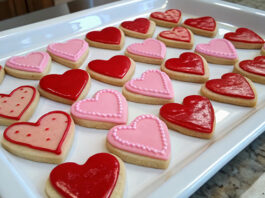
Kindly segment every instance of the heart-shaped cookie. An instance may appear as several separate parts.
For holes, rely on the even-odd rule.
[[[102,48],[113,49],[121,49],[123,45],[124,41],[124,37],[123,33],[119,28],[113,27],[108,27],[106,28],[105,28],[100,31],[92,31],[86,34],[86,40],[90,45],[90,46]]]
[[[138,18],[133,21],[126,21],[121,23],[121,27],[122,27],[129,30],[140,33],[146,34],[148,32],[150,25],[150,21],[148,19],[144,18]]]
[[[256,104],[257,99],[256,92],[254,86],[251,81],[242,76],[242,75],[234,73],[227,73],[223,75],[221,79],[213,79],[208,81],[203,85],[201,89],[201,93],[208,98],[222,102],[228,103],[245,106],[255,106]]]
[[[151,13],[150,18],[150,20],[152,20],[158,25],[166,27],[174,27],[178,25],[181,21],[181,18],[182,14],[180,10],[176,9],[170,9],[164,12],[155,12]]]
[[[135,69],[135,65],[134,61],[126,56],[122,55],[117,55],[108,60],[94,60],[89,63],[87,67],[88,74],[89,72],[91,76],[91,77],[100,81],[102,81],[110,84],[117,85],[121,86],[130,79],[133,74]]]
[[[247,77],[253,81],[256,82],[260,83],[265,84],[265,56],[258,56],[253,59],[255,60],[245,60],[240,62],[234,66],[234,72],[239,73]]]
[[[232,41],[248,43],[257,43],[264,44],[264,41],[258,34],[251,30],[247,28],[239,28],[234,32],[230,32],[225,34],[224,37],[226,39]]]
[[[164,43],[158,40],[151,38],[145,40],[141,43],[135,43],[128,46],[126,50],[125,55],[128,56],[134,60],[140,62],[150,63],[157,64],[161,64],[166,54],[166,47]]]
[[[187,135],[203,138],[210,138],[214,130],[215,120],[214,110],[209,99],[202,96],[196,95],[185,97],[182,104],[174,103],[170,103],[163,105],[160,109],[160,115],[161,119],[165,121],[168,127],[172,129]]]
[[[122,125],[113,127],[109,132],[107,136],[107,146],[109,150],[113,153],[117,155],[122,159],[128,162],[137,164],[147,166],[158,168],[167,168],[170,157],[170,152],[171,152],[169,135],[167,127],[163,122],[156,117],[152,115],[141,115],[136,118],[130,125]],[[145,159],[142,158],[143,161],[137,160],[138,156],[143,156],[147,158]]]
[[[190,42],[191,40],[191,35],[187,28],[181,27],[176,27],[171,30],[163,31],[159,34],[159,36],[170,40],[173,40],[185,42]]]
[[[93,197],[97,198],[116,197],[122,197],[125,184],[125,168],[122,161],[116,157],[110,154],[106,153],[99,153],[90,157],[83,165],[79,165],[75,163],[71,162],[61,164],[56,167],[51,171],[46,187],[46,192],[49,197],[53,197],[56,195],[59,197]]]
[[[74,70],[69,70],[62,74],[63,75],[57,74],[53,74],[44,76],[41,80],[40,80],[38,89],[39,87],[40,94],[46,97],[56,101],[61,102],[68,104],[72,104],[73,102],[82,98],[85,96],[89,88],[90,83],[90,79],[88,74],[86,71],[79,69],[72,69]]]
[[[17,121],[26,121],[30,118],[34,111],[38,103],[39,99],[39,94],[35,87],[29,86],[20,86],[12,91],[10,94],[0,94],[0,124],[3,125],[9,125]]]
[[[108,129],[118,124],[124,124],[127,122],[128,112],[128,107],[127,102],[123,95],[117,91],[109,89],[99,90],[91,99],[85,99],[77,102],[72,105],[71,109],[71,113],[76,123],[86,127],[91,127]]]
[[[199,55],[195,53],[189,52],[185,52],[180,55],[179,58],[173,58],[169,59],[161,66],[161,70],[165,72],[170,76],[168,77],[178,80],[180,80],[192,82],[204,82],[208,80],[209,76],[209,71],[207,63],[205,59]]]
[[[229,41],[225,39],[211,39],[209,43],[205,44],[197,44],[195,51],[201,55],[209,62],[219,64],[235,64],[233,63],[237,62],[237,53],[232,43]]]
[[[133,79],[127,82],[124,86],[123,90],[123,94],[127,99],[128,100],[136,102],[140,102],[152,104],[162,104],[165,102],[172,101],[174,97],[174,94],[171,82],[169,78],[165,73],[160,71],[161,70],[148,70],[142,74],[140,78]]]
[[[74,130],[74,125],[70,115],[62,111],[53,111],[41,116],[36,123],[24,122],[19,122],[11,125],[4,131],[2,143],[5,148],[12,153],[21,157],[35,161],[45,162],[52,163],[59,163],[63,160],[67,153],[69,149],[70,145],[72,141]]]

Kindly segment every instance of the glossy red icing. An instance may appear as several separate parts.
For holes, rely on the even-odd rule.
[[[126,21],[121,23],[121,25],[122,27],[132,31],[141,33],[146,34],[148,32],[150,25],[150,21],[148,19],[144,18],[139,18],[132,21]]]
[[[26,122],[18,122],[13,124],[6,128],[3,134],[4,138],[10,142],[21,145],[26,146],[33,149],[50,152],[57,154],[61,154],[62,150],[61,151],[62,145],[69,131],[71,123],[71,119],[70,115],[62,111],[53,111],[48,113],[47,113],[40,117],[38,121],[36,123]],[[20,142],[14,140],[8,137],[7,133],[11,128],[15,126],[20,125],[40,126],[41,122],[42,119],[51,114],[54,114],[52,113],[57,113],[64,114],[66,117],[68,121],[68,124],[62,137],[56,149],[54,150],[49,149],[41,147],[31,145],[31,144]],[[29,132],[27,135],[28,137],[32,135]],[[19,133],[19,131],[14,132],[17,133]]]
[[[258,56],[253,59],[255,60],[245,60],[240,62],[239,65],[240,68],[248,72],[258,75],[265,76],[265,56]]]
[[[21,86],[15,89],[9,94],[0,94],[0,95],[1,98],[5,97],[9,97],[11,96],[18,90],[25,87],[30,88],[33,90],[33,94],[31,99],[27,106],[24,108],[18,116],[9,116],[2,114],[0,114],[0,117],[6,118],[8,119],[19,120],[21,117],[30,106],[32,103],[36,95],[36,89],[34,87],[30,86]],[[21,97],[22,100],[25,97]],[[18,104],[17,106],[19,106]]]
[[[212,106],[210,100],[205,97],[197,95],[192,95],[185,98],[184,97],[183,103],[182,105],[177,103],[170,103],[163,105],[160,109],[160,115],[166,120],[172,123],[192,130],[204,133],[209,133],[213,132],[214,122],[215,119],[214,110]]]
[[[204,75],[204,65],[203,61],[201,57],[195,53],[189,52],[184,52],[186,53],[182,53],[179,58],[173,58],[169,59],[165,62],[165,66],[166,68],[174,71],[187,73],[199,75]]]
[[[184,22],[184,24],[188,25],[192,27],[208,31],[214,31],[216,27],[216,22],[214,18],[209,16],[205,16],[205,17],[196,18],[186,19]]]
[[[108,44],[112,44],[119,45],[121,41],[121,32],[118,28],[114,27],[107,27],[100,31],[92,31],[88,33],[87,32],[86,38],[92,41]]]
[[[101,74],[112,77],[122,79],[127,73],[130,68],[131,64],[131,63],[130,59],[126,56],[122,55],[117,55],[106,61],[107,60],[97,60],[91,61],[88,65],[89,68],[94,71]]]
[[[82,198],[109,198],[111,195],[115,186],[119,176],[120,166],[119,162],[113,155],[106,153],[99,153],[90,157],[85,164],[81,165],[74,163],[69,162],[59,165],[53,169],[50,175],[50,180],[51,184],[56,190],[61,195],[66,198],[71,198],[75,197]]]
[[[151,13],[151,17],[157,19],[165,21],[174,23],[178,23],[181,18],[181,11],[177,9],[170,9],[164,12],[155,12]]]
[[[40,88],[50,93],[61,97],[64,98],[75,101],[80,95],[88,82],[89,78],[88,74],[86,71],[79,69],[74,69],[66,71],[63,75],[55,74],[47,75],[42,78],[39,83]]]
[[[248,99],[254,99],[255,97],[255,95],[250,85],[247,81],[242,75],[233,73],[227,73],[223,75],[221,79],[213,79],[206,82],[206,87],[210,90],[216,93],[228,96],[241,98]]]
[[[159,35],[159,36],[164,38],[167,39],[179,41],[184,42],[191,42],[191,35],[187,28],[181,27],[176,27],[171,30],[167,31],[162,31]]]
[[[237,42],[252,43],[263,44],[264,42],[264,41],[258,34],[251,30],[247,28],[239,28],[235,31],[237,32],[230,32],[225,34],[224,37],[224,38],[228,40]]]

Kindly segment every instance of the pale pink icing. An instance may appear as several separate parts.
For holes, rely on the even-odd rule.
[[[166,54],[166,47],[164,43],[158,40],[151,38],[144,40],[143,43],[135,43],[128,46],[127,51],[130,53],[137,55],[153,58],[160,59],[164,59]]]
[[[0,114],[3,115],[8,116],[15,117],[19,116],[22,111],[24,110],[31,100],[33,96],[34,92],[32,88],[26,87],[25,87],[15,90],[11,96],[3,96],[3,94],[0,98]]]
[[[225,39],[213,39],[207,44],[198,44],[195,49],[195,51],[211,56],[223,58],[230,59],[236,59],[237,57],[237,53],[233,44],[229,41]]]
[[[50,60],[50,57],[48,53],[44,52],[32,52],[25,56],[16,56],[12,57],[7,60],[6,65],[7,66],[14,69],[31,72],[36,72],[40,73],[44,71]]]
[[[45,149],[56,150],[68,126],[68,119],[65,114],[59,113],[51,113],[46,116],[40,121],[40,125],[36,126],[26,124],[22,124],[10,126],[9,130],[6,132],[6,136],[12,140],[15,141],[22,143],[31,145],[36,147],[40,147]]]
[[[127,122],[128,112],[128,107],[127,102],[123,95],[117,91],[109,89],[99,90],[91,99],[85,99],[74,103],[71,108],[71,113],[75,116],[79,118],[90,120],[107,122],[123,124]]]
[[[141,115],[136,118],[130,125],[122,125],[113,127],[109,132],[107,136],[107,140],[110,144],[119,149],[149,157],[158,159],[167,160],[170,158],[171,148],[170,143],[170,139],[167,126],[160,120],[156,117],[152,115]]]
[[[125,84],[125,88],[131,92],[147,96],[155,97],[160,98],[171,99],[174,97],[174,93],[171,81],[167,74],[158,70],[148,70],[142,74],[141,78],[133,79],[129,81]]]
[[[81,56],[85,53],[88,48],[88,44],[86,41],[79,39],[73,39],[63,43],[56,43],[48,45],[48,52],[49,52],[55,55],[66,59],[74,62],[78,61]]]

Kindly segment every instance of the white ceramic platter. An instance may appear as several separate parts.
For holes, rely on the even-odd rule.
[[[255,109],[213,102],[217,122],[215,134],[211,140],[204,140],[183,135],[176,132],[170,131],[172,150],[172,158],[168,170],[159,170],[133,165],[126,163],[127,175],[125,197],[188,197],[234,156],[263,132],[265,127],[264,123],[265,107],[265,85],[255,84],[258,94],[258,103]],[[137,0],[135,1],[122,1],[60,17],[50,20],[5,31],[0,33],[0,64],[4,65],[7,58],[14,55],[26,54],[31,51],[40,50],[44,51],[49,43],[60,42],[73,38],[84,38],[86,33],[91,30],[100,29],[107,26],[118,26],[123,20],[132,20],[138,17],[148,17],[151,12],[173,8],[180,9],[183,13],[183,19],[202,16],[213,16],[218,22],[219,32],[216,38],[222,38],[226,32],[233,31],[239,26],[249,27],[264,37],[265,18],[265,12],[218,1],[194,0]],[[45,197],[44,189],[46,181],[50,172],[56,165],[34,162],[17,157],[9,153],[0,146],[0,198],[32,198]],[[106,130],[97,130],[76,126],[76,133],[73,145],[66,161],[71,161],[81,164],[85,162],[89,156],[99,152],[107,152],[105,145]],[[142,41],[138,39],[126,37],[125,46],[122,51],[116,51],[91,48],[89,56],[81,68],[85,69],[88,62],[95,59],[107,59],[118,54],[122,54],[129,44]],[[183,82],[172,80],[175,94],[175,102],[181,103],[184,97],[199,93],[200,84]],[[58,103],[41,97],[39,105],[30,121],[34,122],[44,113],[54,110],[61,110],[69,112],[70,106]],[[129,122],[139,115],[149,113],[157,115],[161,106],[137,104],[129,101]],[[8,93],[17,87],[23,85],[30,85],[37,86],[38,81],[17,79],[7,75],[0,87],[0,93]],[[232,66],[214,65],[209,63],[210,71],[210,79],[219,78],[223,74],[232,71]],[[92,85],[87,97],[92,97],[95,92],[101,89],[109,88],[121,91],[121,88],[92,80]],[[259,54],[259,50],[237,50],[240,60],[253,58]],[[133,77],[139,77],[146,69],[158,69],[160,67],[136,62],[136,71]],[[51,73],[62,73],[69,69],[53,61]],[[167,59],[179,56],[184,50],[167,48]],[[209,38],[194,36],[195,44],[209,42]],[[157,27],[154,37],[166,28]],[[1,135],[6,127],[0,127]]]

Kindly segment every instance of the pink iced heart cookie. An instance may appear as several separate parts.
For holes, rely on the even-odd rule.
[[[134,60],[139,62],[143,62],[153,64],[161,64],[165,57],[166,53],[166,47],[164,43],[160,41],[155,39],[150,38],[145,40],[144,39],[143,43],[135,43],[128,46],[126,51],[125,54]]]
[[[2,145],[10,152],[21,157],[35,161],[45,162],[50,163],[58,163],[62,162],[66,155],[69,149],[68,149],[72,141],[74,132],[74,125],[70,115],[62,111],[52,111],[42,116],[36,123],[24,122],[19,122],[9,126],[4,132],[3,136]]]
[[[141,78],[133,79],[129,81],[124,85],[123,90],[123,94],[127,99],[128,100],[141,103],[154,104],[164,104],[174,100],[174,94],[172,86],[171,81],[167,75],[166,73],[162,72],[159,70],[148,70],[142,74]]]
[[[35,87],[29,86],[20,86],[14,90],[9,94],[0,94],[0,124],[3,125],[9,125],[15,122],[20,121],[26,121],[30,118],[34,111],[38,103],[39,99],[39,94]]]
[[[213,39],[207,44],[198,44],[195,49],[196,52],[205,57],[206,60],[211,63],[222,64],[235,64],[233,63],[237,62],[237,54],[235,49],[232,43],[229,41],[225,39]]]
[[[91,99],[85,99],[77,102],[72,105],[71,109],[71,113],[76,123],[86,127],[106,129],[109,129],[114,126],[118,124],[124,124],[127,122],[128,112],[128,107],[127,102],[123,95],[117,91],[109,89],[99,90]]]
[[[157,168],[167,168],[169,163],[171,150],[169,132],[168,134],[168,129],[164,122],[163,122],[156,117],[152,115],[141,115],[136,118],[130,125],[122,125],[113,127],[109,132],[107,136],[107,148],[113,153],[117,155],[122,159],[127,162],[135,164]]]
[[[55,43],[48,45],[48,49],[47,50],[50,54],[51,55],[53,60],[55,61],[71,68],[76,68],[80,67],[86,58],[88,54],[88,44],[86,41],[79,39],[73,39],[63,43]]]
[[[25,56],[14,56],[8,59],[6,63],[5,69],[7,73],[13,76],[21,78],[32,79],[40,79],[40,78],[48,73],[50,69],[50,65],[51,59],[48,53],[46,52],[33,52],[31,53],[30,53]]]

